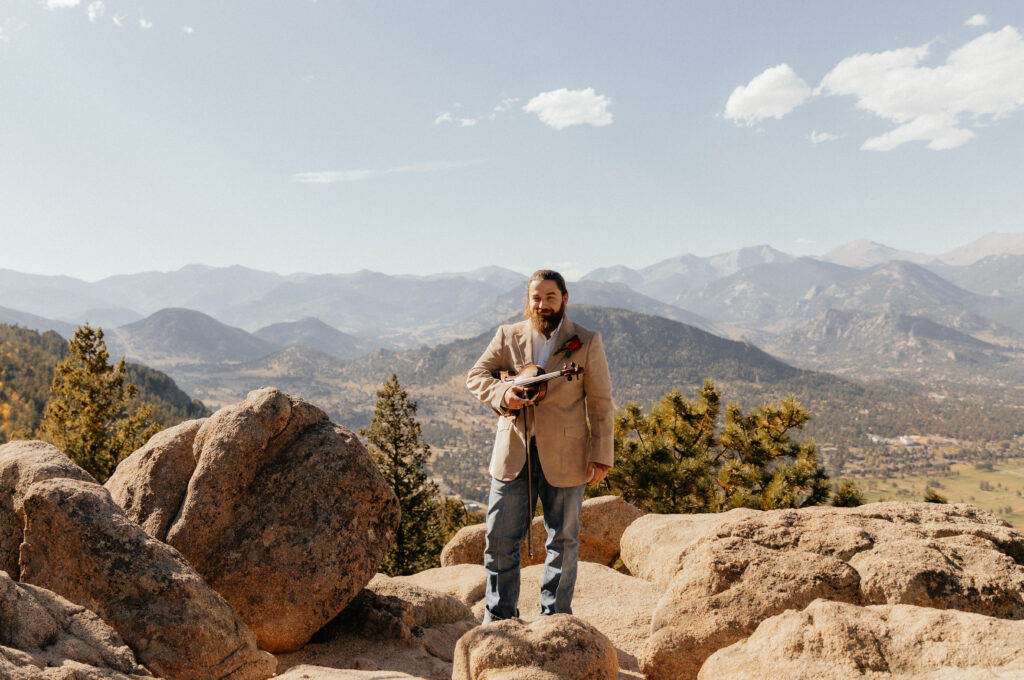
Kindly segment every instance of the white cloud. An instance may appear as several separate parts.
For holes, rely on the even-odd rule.
[[[464,118],[452,116],[451,112],[446,112],[436,117],[433,122],[436,126],[443,123],[449,123],[454,124],[460,127],[470,127],[476,125],[479,119],[475,118]]]
[[[832,133],[812,131],[808,137],[811,142],[817,144],[841,139],[842,135],[837,135]]]
[[[103,14],[105,10],[105,4],[100,0],[93,1],[87,7],[87,14],[90,22],[95,22],[99,16]]]
[[[309,172],[293,174],[293,181],[301,183],[310,183],[319,184],[353,182],[384,175],[414,173],[426,173],[465,167],[476,164],[476,160],[469,162],[447,162],[425,163],[401,166],[379,170],[364,169],[354,170]]]
[[[151,21],[144,19],[140,19],[139,24],[141,28],[146,29],[152,28],[153,25]]]
[[[845,59],[824,77],[817,91],[823,94],[856,96],[858,108],[894,122],[899,126],[880,136],[867,140],[861,149],[887,151],[908,142],[922,141],[932,150],[952,149],[977,136],[970,128],[1003,118],[1024,107],[1024,39],[1015,28],[1008,26],[998,31],[984,34],[950,53],[945,64],[934,67],[921,66],[920,62],[930,54],[928,45],[873,54],[859,54]]]
[[[81,0],[45,0],[46,7],[51,10],[65,8],[75,7],[80,4]]]
[[[181,27],[181,30],[185,33],[189,35],[194,34],[195,30],[194,27],[186,25]]]
[[[521,100],[518,98],[503,98],[500,104],[494,107],[494,113],[503,113],[509,111],[512,107],[512,105],[519,102]]]
[[[780,119],[808,99],[812,94],[811,88],[795,72],[788,64],[784,63],[768,69],[754,78],[745,86],[736,87],[727,101],[724,114],[725,118],[733,121],[738,125],[752,126],[768,117]]]
[[[116,15],[111,19],[115,25],[120,28],[124,26],[124,22],[126,17],[122,15]]]
[[[594,88],[572,91],[562,88],[557,90],[541,93],[534,97],[522,108],[524,111],[536,113],[542,122],[558,130],[571,126],[587,124],[597,127],[607,126],[613,122],[613,115],[606,110],[613,101],[606,96],[595,94]]]
[[[989,20],[985,15],[981,14],[975,14],[968,19],[965,23],[966,26],[979,27],[985,27],[989,25]]]

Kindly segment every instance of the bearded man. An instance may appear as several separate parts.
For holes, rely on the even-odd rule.
[[[609,373],[600,334],[573,323],[566,315],[568,292],[563,276],[552,270],[538,270],[529,278],[524,322],[502,326],[467,376],[467,388],[500,416],[489,468],[491,478],[484,563],[487,572],[485,622],[519,616],[520,543],[527,534],[538,496],[541,501],[547,534],[545,563],[540,594],[541,614],[570,613],[576,578],[580,513],[585,486],[600,483],[613,463],[613,414]],[[500,371],[518,372],[528,365],[540,365],[546,373],[556,371],[571,360],[583,368],[583,374],[571,380],[560,378],[548,382],[546,396],[538,404],[527,398],[526,390],[498,378]]]

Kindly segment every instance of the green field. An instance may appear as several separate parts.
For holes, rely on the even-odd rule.
[[[921,501],[926,487],[932,486],[951,503],[970,503],[993,513],[1017,527],[1024,527],[1024,459],[993,463],[991,471],[971,464],[954,465],[950,474],[938,475],[909,476],[885,479],[873,478],[855,478],[855,482],[865,495],[868,502],[889,501]]]

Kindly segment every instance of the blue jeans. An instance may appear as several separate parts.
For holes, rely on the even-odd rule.
[[[483,622],[519,617],[518,604],[520,589],[520,543],[526,535],[538,497],[541,501],[547,535],[545,564],[540,593],[541,614],[570,613],[577,571],[579,521],[585,485],[561,488],[549,485],[543,474],[534,441],[530,442],[531,466],[525,465],[515,480],[504,482],[492,478],[486,522],[487,529],[484,561],[487,577],[485,598],[486,604]],[[532,499],[529,495],[529,471],[532,466]]]

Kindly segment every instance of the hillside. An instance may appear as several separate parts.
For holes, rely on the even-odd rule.
[[[283,347],[299,345],[314,348],[340,358],[353,358],[366,353],[370,350],[363,341],[356,337],[338,330],[313,317],[306,317],[298,321],[273,324],[255,331],[252,335],[274,346]]]
[[[113,329],[107,334],[112,356],[125,355],[128,359],[159,367],[171,366],[182,363],[215,363],[248,361],[268,354],[278,347],[237,328],[231,327],[205,314],[193,310],[172,308],[161,310],[140,321]]]
[[[31,437],[40,423],[44,412],[55,367],[67,353],[67,341],[52,331],[41,334],[36,331],[0,323],[0,444],[16,435],[20,438]],[[209,415],[209,411],[203,404],[184,393],[168,375],[147,367],[127,364],[129,380],[139,387],[139,400],[154,405],[154,420],[165,427],[188,419]]]

